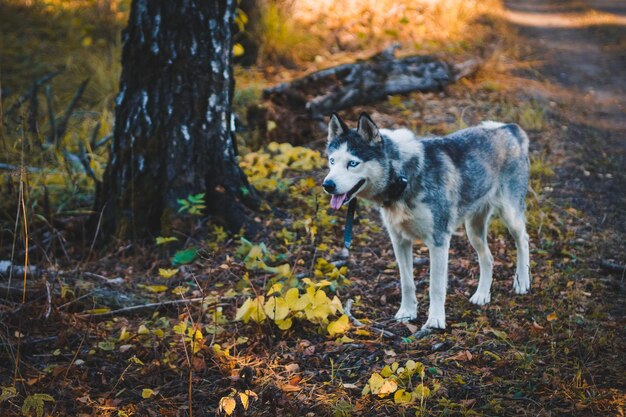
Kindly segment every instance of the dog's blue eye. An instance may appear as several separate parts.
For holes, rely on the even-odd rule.
[[[348,166],[349,167],[355,167],[359,165],[359,162],[357,161],[349,161]]]
[[[334,158],[330,158],[329,161],[330,165],[334,165],[335,161],[334,162]]]

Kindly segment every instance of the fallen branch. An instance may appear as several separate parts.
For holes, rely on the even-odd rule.
[[[50,138],[50,142],[54,143],[55,139],[57,148],[67,129],[68,122],[85,90],[90,80],[91,79],[87,78],[81,83],[76,92],[74,96],[70,102],[65,112],[63,117],[60,121],[55,131],[51,132],[52,137]]]
[[[196,298],[176,300],[172,300],[155,303],[151,303],[140,305],[136,305],[123,308],[102,313],[87,313],[81,315],[87,317],[104,317],[128,314],[128,313],[157,308],[160,307],[172,305],[187,304],[201,301],[206,300],[206,297],[200,297]],[[215,305],[220,305],[216,303],[212,303]]]
[[[442,90],[446,86],[476,72],[484,60],[475,58],[456,64],[450,64],[438,57],[426,55],[416,55],[398,58],[394,55],[398,45],[394,45],[366,60],[341,65],[315,72],[304,77],[263,90],[265,97],[278,104],[289,105],[292,110],[306,110],[313,119],[318,120],[329,113],[358,105],[368,104],[385,99],[389,95],[405,94],[416,91],[426,92]]]
[[[610,260],[601,260],[600,263],[601,268],[606,271],[612,273],[618,273],[624,275],[626,274],[626,265],[622,265]]]
[[[348,317],[355,327],[361,327],[365,326],[365,325],[353,316],[351,312],[351,308],[353,304],[353,299],[348,299],[343,309],[344,310],[344,314]]]
[[[7,116],[19,109],[26,100],[32,97],[34,93],[39,89],[39,87],[47,83],[55,77],[60,74],[65,70],[65,66],[47,74],[38,80],[34,82],[33,86],[26,92],[15,101],[7,110],[4,115]]]
[[[21,166],[4,163],[0,163],[0,170],[5,170],[18,172],[24,169],[28,172],[35,173],[43,172],[43,168],[25,166]]]
[[[343,309],[345,314],[350,320],[355,327],[364,327],[366,326],[370,328],[375,332],[380,334],[385,337],[390,338],[396,338],[399,337],[395,334],[382,328],[371,325],[367,326],[367,325],[361,322],[352,315],[351,310],[353,303],[353,299],[348,299]]]

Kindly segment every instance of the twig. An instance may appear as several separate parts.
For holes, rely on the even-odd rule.
[[[27,99],[33,95],[33,91],[37,90],[41,86],[45,84],[64,71],[65,69],[63,66],[55,71],[51,72],[35,82],[33,86],[25,93],[19,97],[17,101],[13,103],[5,113],[7,116],[18,109]]]
[[[613,272],[622,274],[623,276],[626,272],[626,265],[622,265],[610,260],[608,260],[604,259],[600,261],[600,266],[605,270],[609,272]]]
[[[103,281],[107,284],[111,284],[118,285],[124,282],[123,278],[120,277],[111,279],[101,275],[95,273],[89,272],[83,272],[83,276],[90,278],[95,278],[99,279]]]
[[[356,327],[362,327],[365,325],[364,324],[354,317],[351,312],[351,308],[353,304],[353,299],[348,299],[344,307],[344,313]]]
[[[38,96],[39,91],[39,87],[35,82],[35,86],[32,90],[30,101],[31,105],[28,119],[29,129],[31,133],[36,134],[37,132],[37,122],[39,105]]]
[[[100,147],[105,144],[114,137],[112,136],[114,135],[110,134],[106,136],[97,141],[93,147],[92,145],[92,151]]]
[[[38,173],[43,171],[43,168],[24,166],[19,166],[6,163],[0,163],[0,170],[14,171],[17,172],[23,169],[27,171],[27,172]]]
[[[45,282],[47,296],[46,310],[44,315],[44,319],[48,319],[50,315],[52,306],[51,295],[51,289],[50,282],[48,281]]]
[[[83,314],[84,317],[105,317],[125,314],[130,312],[134,312],[142,310],[157,308],[163,306],[185,304],[201,301],[205,299],[204,297],[200,297],[196,298],[177,300],[172,300],[155,303],[151,303],[140,305],[136,305],[123,308],[102,313],[91,313]],[[217,303],[212,303],[215,305],[222,305]]]
[[[344,308],[343,307],[344,313],[356,327],[363,327],[367,325],[361,322],[353,316],[351,312],[351,308],[353,304],[353,299],[348,299]],[[395,338],[399,337],[396,334],[382,328],[371,325],[367,326],[380,335],[381,333],[384,337],[391,338]]]
[[[92,152],[96,148],[97,140],[97,136],[101,127],[101,123],[102,122],[98,121],[92,133],[92,135],[90,141],[90,145]]]
[[[73,113],[75,108],[83,94],[90,79],[88,78],[82,82],[78,88],[73,98],[69,104],[65,112],[63,117],[59,123],[57,129],[54,133],[56,136],[56,142],[57,148],[60,144],[60,141],[66,132],[69,119]]]
[[[52,100],[51,89],[50,85],[46,85],[44,90],[44,94],[46,98],[47,110],[49,120],[50,128],[50,134],[53,136],[48,140],[52,143],[56,143],[56,121],[54,113]]]

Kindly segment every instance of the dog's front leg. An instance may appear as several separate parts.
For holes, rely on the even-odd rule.
[[[417,317],[417,307],[416,290],[413,275],[413,264],[412,241],[408,240],[391,230],[389,232],[397,262],[399,267],[401,282],[401,305],[394,318],[400,322],[405,322]]]
[[[446,236],[440,245],[434,244],[429,247],[430,257],[430,282],[429,293],[430,301],[428,318],[422,329],[435,328],[444,329],[446,325],[445,322],[445,302],[447,287],[447,277],[450,237]]]

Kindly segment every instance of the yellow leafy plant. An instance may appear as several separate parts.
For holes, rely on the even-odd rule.
[[[250,390],[246,390],[242,392],[232,389],[231,393],[227,396],[221,398],[218,405],[218,413],[222,413],[228,416],[232,415],[237,407],[237,399],[238,399],[244,411],[248,410],[251,400],[256,400],[258,397],[254,391]]]
[[[403,367],[397,362],[385,366],[380,372],[374,372],[369,379],[362,392],[362,396],[372,395],[376,395],[382,399],[392,394],[394,403],[399,404],[412,404],[418,402],[421,404],[429,397],[438,390],[439,386],[435,381],[432,385],[433,389],[429,388],[424,382],[425,374],[425,368],[423,364],[412,360],[407,360]],[[420,380],[418,384],[413,383],[413,376],[418,376]]]
[[[307,287],[303,294],[297,287],[287,288],[281,283],[277,283],[271,286],[266,295],[260,295],[254,298],[248,298],[236,312],[235,320],[246,323],[251,320],[260,323],[267,318],[273,321],[282,330],[287,330],[293,325],[293,319],[305,319],[310,322],[318,324],[327,330],[331,336],[345,333],[349,328],[349,322],[346,315],[331,323],[329,317],[343,313],[342,303],[337,296],[329,297],[325,291],[323,284],[315,283],[309,279],[302,280]]]
[[[269,191],[277,188],[279,180],[283,180],[285,170],[300,171],[308,171],[322,167],[325,162],[320,153],[309,148],[296,146],[295,147],[288,143],[280,143],[272,142],[266,147],[267,151],[250,152],[241,158],[240,165],[246,174],[252,185],[257,189],[264,191]]]
[[[201,326],[196,324],[195,325],[185,320],[177,324],[172,327],[172,331],[176,334],[182,336],[183,340],[185,344],[191,346],[193,354],[199,352],[205,345],[205,341],[204,336],[202,332]]]

